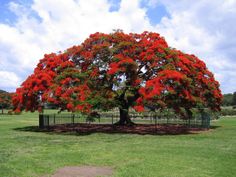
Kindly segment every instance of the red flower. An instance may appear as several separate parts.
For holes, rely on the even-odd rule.
[[[111,75],[114,74],[119,71],[119,64],[117,63],[111,63],[109,67],[110,67],[109,71],[107,73]]]
[[[71,111],[75,108],[74,107],[72,103],[68,103],[67,105],[67,109]]]
[[[144,107],[139,105],[135,106],[134,105],[134,109],[138,112],[143,112],[144,111]]]

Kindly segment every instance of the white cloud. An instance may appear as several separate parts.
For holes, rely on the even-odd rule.
[[[19,77],[18,80],[23,81],[32,72],[38,61],[46,53],[56,52],[80,43],[90,34],[98,31],[108,33],[115,29],[122,29],[126,32],[141,32],[145,30],[155,31],[163,35],[171,46],[189,53],[194,53],[206,62],[208,66],[215,74],[216,78],[220,80],[224,92],[231,92],[236,90],[234,70],[236,63],[233,59],[236,55],[236,27],[233,22],[236,21],[236,0],[216,0],[212,1],[202,0],[197,1],[183,0],[179,0],[177,4],[175,0],[121,0],[120,4],[115,6],[119,8],[115,11],[110,10],[114,5],[114,0],[43,0],[34,0],[32,4],[27,6],[11,2],[8,7],[19,17],[13,25],[4,24],[0,24],[0,71],[5,72],[13,73]],[[146,14],[147,8],[160,4],[161,2],[169,13],[167,17],[163,17],[160,23],[154,26],[150,25],[150,20]],[[13,88],[17,85],[12,85],[14,81],[14,77],[9,77],[9,82],[4,82],[5,86],[0,85],[0,87]],[[0,83],[3,83],[3,78],[0,76]],[[146,4],[142,8],[140,4]]]
[[[236,76],[231,72],[235,72],[236,62],[234,58],[236,55],[236,27],[234,24],[236,20],[236,0],[216,0],[212,1],[202,0],[197,1],[183,0],[179,0],[178,3],[173,3],[173,0],[161,0],[161,1],[165,6],[170,16],[162,18],[161,23],[155,26],[155,30],[160,32],[166,39],[170,46],[171,46],[189,53],[193,53],[206,62],[209,69],[215,73],[215,77],[220,81],[222,90],[226,93],[236,91]],[[152,3],[160,1],[154,0],[150,0]]]
[[[117,11],[110,12],[113,3],[107,0],[82,0],[78,1],[72,0],[59,0],[55,1],[51,0],[34,0],[31,6],[27,6],[13,2],[9,3],[9,9],[16,14],[18,18],[13,26],[6,24],[0,24],[0,63],[1,61],[0,71],[8,71],[18,76],[22,80],[26,79],[26,76],[30,74],[40,58],[42,58],[44,54],[66,49],[66,48],[80,43],[92,33],[99,31],[108,33],[115,29],[122,29],[127,32],[133,31],[140,32],[148,29],[151,27],[145,13],[145,9],[139,6],[139,0],[133,0],[132,3],[128,0],[121,0],[120,7]],[[14,77],[9,79],[9,83],[4,81],[5,87],[15,87],[15,85],[10,84],[14,81]],[[0,82],[3,82],[3,78],[0,78]]]
[[[7,71],[0,71],[0,76],[1,80],[0,84],[0,88],[7,89],[9,89],[9,91],[13,91],[9,88],[16,87],[20,84],[20,79],[15,73]]]

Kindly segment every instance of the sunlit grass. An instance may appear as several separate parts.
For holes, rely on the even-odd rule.
[[[24,113],[20,115],[0,115],[0,176],[5,177],[20,177],[43,176],[52,174],[57,169],[64,166],[86,165],[109,166],[114,167],[114,177],[197,177],[234,177],[236,172],[236,117],[225,117],[212,123],[215,128],[209,131],[198,134],[178,135],[166,135],[162,136],[125,134],[109,134],[97,133],[84,136],[74,135],[56,134],[28,131],[21,131],[21,128],[38,125],[38,113]],[[52,111],[47,112],[52,114]]]

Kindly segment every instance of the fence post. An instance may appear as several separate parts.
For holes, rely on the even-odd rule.
[[[155,121],[155,132],[157,132],[157,117],[155,113],[154,117]]]
[[[43,115],[43,124],[45,129],[45,127],[49,128],[50,124],[49,119],[49,115]]]
[[[74,124],[74,119],[75,115],[73,113],[72,115],[72,124]]]
[[[44,115],[43,114],[39,114],[39,128],[44,128]]]
[[[55,112],[54,115],[53,120],[54,126],[56,123],[55,119],[56,115]]]
[[[209,114],[208,116],[207,121],[207,129],[211,128],[210,127],[210,122],[211,118]]]
[[[206,128],[209,129],[210,125],[210,115],[206,112],[202,111],[201,114],[201,120],[202,118],[201,122],[201,126],[202,128]]]

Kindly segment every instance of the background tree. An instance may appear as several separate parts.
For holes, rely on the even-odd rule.
[[[236,92],[233,93],[232,101],[232,105],[234,105],[235,107],[236,103]]]
[[[143,111],[145,106],[154,109],[158,109],[173,108],[176,112],[184,117],[192,117],[191,108],[196,107],[208,107],[215,111],[220,110],[220,106],[222,99],[219,83],[215,80],[213,75],[206,67],[205,63],[193,55],[190,55],[169,47],[164,39],[159,34],[150,32],[144,32],[140,34],[131,33],[127,35],[120,30],[110,34],[98,33],[93,34],[80,45],[68,49],[62,53],[46,55],[39,63],[35,69],[33,74],[27,78],[20,88],[17,89],[16,94],[13,99],[15,110],[20,111],[24,109],[34,111],[41,108],[42,102],[50,102],[56,105],[62,109],[66,109],[70,111],[80,111],[88,114],[92,109],[97,109],[108,110],[118,106],[120,113],[120,120],[116,123],[123,125],[132,123],[129,117],[129,110],[131,106],[137,111]]]
[[[12,100],[11,102],[12,97],[12,93],[9,93],[5,91],[1,90],[0,91],[0,106],[2,115],[4,113],[4,109],[10,109],[12,106]]]
[[[229,94],[224,94],[223,97],[223,101],[222,105],[225,106],[232,106],[233,104],[233,94],[231,93],[227,93]]]

